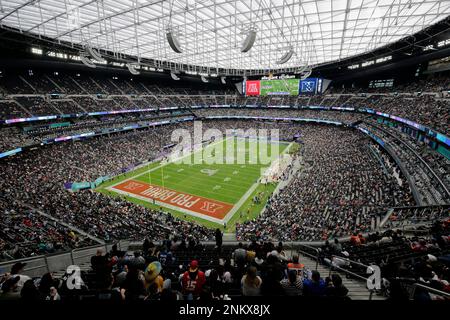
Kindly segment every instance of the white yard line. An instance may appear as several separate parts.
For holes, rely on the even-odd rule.
[[[259,180],[253,184],[249,189],[233,207],[227,214],[223,219],[223,222],[226,223],[230,220],[239,209],[255,190],[258,186],[260,184]],[[280,156],[288,151],[293,143],[291,143],[279,154]]]
[[[151,172],[157,170],[170,164],[174,162],[174,161],[178,161],[188,157],[192,156],[192,152],[187,155],[166,163],[160,165],[144,172],[128,178],[116,184],[110,186],[115,186],[122,183],[133,179],[137,177],[142,176]],[[231,138],[226,138],[228,139],[221,140],[215,143],[210,145],[210,146],[220,143],[218,142],[223,142]],[[143,167],[152,163],[154,162],[151,162],[149,163],[141,166]],[[201,151],[199,150],[198,150],[193,153],[195,153]]]
[[[227,223],[234,215],[255,190],[258,187],[259,183],[260,182],[257,182],[253,184],[248,190],[241,198],[232,208],[222,220],[222,223]]]

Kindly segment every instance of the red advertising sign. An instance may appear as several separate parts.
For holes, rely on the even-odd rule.
[[[118,190],[141,197],[158,201],[187,210],[219,219],[223,219],[229,211],[233,208],[233,204],[226,203],[219,201],[185,193],[155,185],[135,180],[129,180],[112,187],[117,190]]]
[[[249,96],[256,96],[260,95],[260,81],[258,80],[247,80],[246,83],[246,95]]]

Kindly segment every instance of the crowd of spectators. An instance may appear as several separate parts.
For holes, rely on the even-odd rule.
[[[317,240],[343,236],[354,231],[366,231],[370,230],[376,215],[385,213],[387,208],[414,205],[413,199],[407,183],[393,161],[374,144],[356,132],[327,126],[253,121],[223,121],[204,121],[204,129],[213,128],[221,130],[232,129],[280,129],[280,139],[291,140],[295,135],[300,136],[300,150],[305,166],[304,170],[297,176],[278,194],[271,198],[263,214],[257,219],[238,225],[236,232],[238,239],[289,240]],[[183,127],[192,131],[192,123],[157,127],[159,128],[54,145],[24,153],[0,164],[2,197],[27,203],[53,216],[70,223],[95,236],[106,240],[128,238],[138,239],[142,229],[154,234],[154,239],[177,231],[198,229],[205,239],[211,238],[211,232],[196,225],[180,221],[164,214],[131,204],[123,200],[109,197],[91,191],[72,193],[63,189],[64,182],[93,181],[100,176],[113,176],[119,174],[124,167],[158,156],[164,146],[170,143],[170,136],[173,129]]]
[[[449,124],[450,122],[450,99],[437,98],[433,95],[426,95],[424,94],[419,96],[393,96],[385,97],[375,106],[375,110],[386,113],[417,122],[418,123],[442,133],[448,135],[450,134]]]
[[[196,229],[207,239],[211,237],[210,232],[205,229],[129,203],[123,200],[109,197],[90,191],[71,193],[63,188],[65,182],[93,181],[102,176],[113,176],[121,173],[123,168],[139,162],[157,157],[165,145],[169,144],[172,130],[181,127],[192,130],[192,122],[183,124],[162,126],[153,129],[53,145],[26,152],[0,164],[1,188],[3,197],[12,201],[19,200],[105,240],[127,238],[139,238],[140,230],[146,230],[154,235],[155,240],[166,233]],[[256,222],[251,222],[246,226],[238,226],[238,236],[248,238],[252,229],[259,228],[255,235],[283,239],[320,239],[327,226],[338,226],[340,233],[350,232],[357,224],[369,229],[370,212],[385,210],[388,206],[409,205],[409,193],[389,176],[382,175],[379,164],[367,156],[361,136],[348,130],[320,126],[240,121],[206,121],[203,129],[214,128],[224,131],[228,129],[280,129],[280,139],[291,139],[299,133],[302,139],[305,161],[310,167],[305,171],[309,177],[296,179],[293,184],[270,202],[269,210]],[[267,228],[264,222],[268,217],[270,211],[275,215],[284,215],[286,219],[278,219],[286,228]],[[306,216],[310,212],[317,212],[309,218],[309,222],[289,223],[295,219]],[[290,200],[282,205],[283,195],[290,195]],[[339,184],[348,186],[336,189]],[[323,224],[321,231],[317,220]],[[320,194],[323,199],[316,199]],[[347,165],[354,162],[353,166]]]
[[[2,210],[0,225],[0,262],[15,259],[19,259],[42,254],[49,254],[94,244],[95,242],[89,238],[74,231],[47,217],[40,214],[18,202],[12,202],[4,198],[0,198],[0,206]]]
[[[440,215],[441,207],[426,209],[407,209],[402,211],[413,211],[419,215],[423,213],[431,218],[434,216],[435,220],[427,220],[427,226],[417,227],[407,235],[400,229],[389,229],[384,232],[370,233],[366,236],[355,234],[351,236],[349,242],[341,243],[338,240],[327,242],[320,248],[321,261],[327,265],[348,270],[356,274],[366,276],[368,265],[375,265],[379,267],[382,278],[381,289],[392,299],[400,299],[429,300],[442,299],[442,296],[420,287],[414,288],[415,284],[423,285],[450,294],[450,266],[449,262],[450,252],[450,221],[447,215]]]
[[[402,134],[395,129],[388,126],[381,126],[373,122],[369,122],[363,125],[374,134],[383,140],[398,158],[418,192],[418,200],[419,204],[424,205],[445,204],[450,201],[450,197],[444,186],[448,189],[449,183],[448,170],[449,160],[441,154],[429,148],[424,143],[410,137],[406,134]]]
[[[143,108],[182,107],[216,105],[305,106],[339,106],[370,107],[378,111],[402,117],[422,124],[445,134],[449,134],[448,127],[450,116],[450,100],[441,94],[448,85],[448,77],[444,75],[437,75],[428,79],[399,85],[386,91],[381,88],[371,89],[357,89],[351,88],[335,90],[331,89],[323,95],[309,96],[273,96],[245,97],[228,88],[205,90],[160,86],[130,79],[111,79],[100,75],[96,77],[90,76],[71,75],[67,77],[44,74],[40,76],[18,77],[12,74],[10,83],[5,81],[0,83],[4,92],[12,94],[27,94],[27,96],[13,96],[4,100],[0,101],[0,113],[3,118],[13,118],[18,116],[45,115],[67,113],[101,111]],[[44,95],[56,92],[67,94],[64,100],[50,99]],[[326,118],[331,118],[336,115],[329,114]],[[13,103],[14,99],[21,105]],[[350,117],[347,113],[344,117]]]
[[[225,121],[208,121],[205,126],[220,129],[274,128],[281,130],[280,138],[290,140],[296,135],[300,135],[302,156],[305,162],[305,170],[278,194],[271,198],[264,212],[259,218],[237,226],[238,239],[312,240],[325,239],[345,235],[354,231],[369,231],[376,215],[385,211],[388,207],[414,205],[408,185],[392,161],[374,145],[357,133],[344,129],[329,127],[269,122]],[[54,145],[24,153],[0,163],[0,195],[12,203],[22,201],[65,221],[72,223],[81,229],[103,239],[139,238],[140,230],[152,233],[155,239],[172,233],[197,231],[205,239],[211,238],[211,232],[204,228],[116,199],[92,192],[70,193],[63,189],[64,182],[92,181],[99,177],[120,174],[123,168],[144,160],[155,158],[164,146],[170,143],[170,135],[175,125]],[[367,107],[413,120],[448,134],[450,102],[440,95],[412,93],[414,88],[405,86],[404,91],[412,94],[393,95],[375,94],[365,96],[358,92],[342,90],[341,95],[325,95],[290,97],[243,97],[230,90],[195,90],[191,88],[170,88],[136,82],[129,79],[112,80],[103,77],[81,76],[64,78],[53,75],[26,79],[14,77],[10,83],[0,82],[4,92],[29,95],[8,97],[0,102],[2,118],[74,112],[114,110],[150,107],[160,108],[199,105],[231,104],[236,105],[313,105]],[[157,111],[141,114],[70,120],[70,126],[57,128],[43,125],[26,131],[21,127],[1,127],[0,152],[59,136],[146,123],[154,118],[174,120],[192,113],[186,110],[181,112]],[[448,186],[448,160],[410,138],[406,138],[413,152],[397,139],[376,130],[391,145],[413,179],[425,204],[444,203],[448,200],[426,167],[413,153],[419,154]],[[348,124],[365,119],[365,114],[348,112],[271,108],[192,108],[197,117],[220,116],[298,117],[341,121]],[[54,100],[44,95],[60,90],[68,95],[62,100]],[[177,128],[192,129],[192,124],[178,124]],[[428,91],[438,90],[436,86],[428,84]],[[97,93],[118,96],[97,97]],[[371,157],[374,151],[379,157]]]
[[[152,123],[166,120],[175,121],[180,120],[192,115],[191,113],[187,112],[170,113],[160,112],[156,112],[154,113],[146,114],[141,116],[137,115],[131,115],[120,117],[114,117],[98,119],[99,120],[85,119],[72,123],[68,126],[59,127],[42,127],[40,126],[27,131],[25,135],[23,133],[22,136],[27,136],[36,140],[44,140],[63,136],[79,134],[89,132],[99,132],[106,129],[112,130],[115,129],[121,129],[128,126],[134,125],[147,126]]]
[[[103,240],[131,238],[139,239],[143,233],[151,235],[152,239],[158,239],[171,233],[196,234],[202,239],[211,238],[211,232],[207,229],[140,206],[132,204],[122,198],[112,198],[96,192],[89,191],[72,193],[64,189],[64,182],[93,181],[99,177],[120,174],[123,168],[145,160],[153,159],[159,155],[164,145],[168,144],[174,124],[149,130],[92,139],[65,144],[57,144],[27,152],[1,163],[0,195],[14,206],[15,201],[20,201],[73,225]],[[5,213],[1,211],[2,218]]]
[[[294,250],[284,247],[283,243],[253,241],[245,244],[223,246],[221,230],[216,230],[216,247],[201,243],[195,236],[172,235],[157,243],[145,238],[140,249],[133,251],[120,251],[115,244],[108,253],[99,248],[90,261],[90,266],[82,270],[76,287],[69,287],[71,270],[59,277],[49,272],[40,277],[30,278],[24,271],[26,264],[21,262],[16,263],[0,279],[0,300],[14,300],[37,301],[47,300],[76,301],[194,301],[207,302],[240,299],[250,297],[295,297],[299,299],[331,299],[339,301],[350,300],[352,288],[344,284],[349,281],[342,276],[353,278],[359,274],[363,279],[367,277],[367,267],[371,265],[379,266],[381,278],[374,294],[393,300],[414,300],[419,301],[442,300],[444,296],[426,289],[430,288],[446,293],[450,292],[450,273],[449,263],[450,241],[449,234],[450,220],[444,220],[424,229],[425,236],[407,235],[397,229],[390,229],[381,233],[355,234],[345,240],[325,241],[318,249],[318,258],[321,265],[331,269],[327,277],[306,265],[307,261]]]
[[[401,176],[394,177],[395,163],[386,161],[383,167],[367,148],[369,142],[352,130],[303,125],[300,130],[301,152],[306,167],[282,190],[270,199],[264,212],[256,219],[237,225],[236,232],[238,239],[247,240],[256,239],[299,240],[304,241],[325,239],[347,235],[355,230],[362,232],[369,231],[375,214],[383,212],[389,207],[413,205],[414,201],[408,185]]]
[[[390,215],[386,225],[389,228],[397,228],[402,226],[406,224],[413,225],[427,223],[431,221],[437,221],[445,219],[448,215],[449,206],[433,206],[431,207],[417,207],[395,208]]]
[[[209,302],[216,300],[232,300],[238,297],[272,296],[280,296],[315,299],[328,299],[347,300],[349,291],[345,286],[340,275],[335,273],[331,277],[324,278],[316,271],[305,268],[295,253],[292,257],[284,251],[283,244],[261,243],[254,242],[248,246],[241,244],[234,250],[230,248],[220,250],[205,247],[192,238],[188,239],[173,237],[158,245],[145,239],[142,250],[133,253],[120,251],[115,247],[105,254],[102,250],[98,250],[96,255],[92,257],[90,270],[81,274],[81,285],[71,291],[67,287],[68,273],[59,279],[50,274],[33,279],[23,274],[24,264],[15,264],[10,272],[4,276],[0,300],[26,300],[30,301],[49,300],[141,301],[148,300],[174,301],[179,300]]]
[[[0,152],[2,152],[30,145],[37,143],[37,140],[33,137],[23,133],[19,128],[13,127],[8,127],[0,130],[1,137],[0,138]]]
[[[350,124],[360,120],[365,117],[363,114],[353,113],[348,112],[328,111],[301,109],[279,109],[275,108],[265,109],[257,108],[259,109],[249,108],[204,108],[206,109],[193,110],[194,114],[199,117],[224,116],[239,116],[262,117],[277,117],[284,118],[282,117],[316,119],[333,121],[337,121]]]

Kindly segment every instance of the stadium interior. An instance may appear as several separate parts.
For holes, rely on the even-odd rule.
[[[294,296],[298,299],[450,301],[450,2],[442,0],[350,1],[171,0],[167,1],[1,0],[0,9],[0,300],[122,301],[237,300],[252,296]],[[178,164],[169,157],[180,147],[191,156],[208,151],[213,159],[222,148],[222,140],[206,138],[189,148],[173,138],[175,131],[193,137],[200,122],[203,129],[232,132],[223,141],[243,141],[245,149],[261,141],[248,132],[278,132],[268,143],[280,149],[264,164],[207,164],[203,157],[199,164]],[[233,146],[233,150],[249,161],[248,151]]]

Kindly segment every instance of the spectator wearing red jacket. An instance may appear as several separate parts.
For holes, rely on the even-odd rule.
[[[183,294],[187,295],[189,300],[191,297],[189,296],[196,297],[201,293],[203,286],[206,282],[206,278],[204,272],[198,269],[198,260],[194,260],[190,262],[189,270],[184,273],[182,279]]]
[[[357,246],[361,245],[361,240],[357,233],[353,233],[351,237],[350,238],[350,242],[353,246]]]

